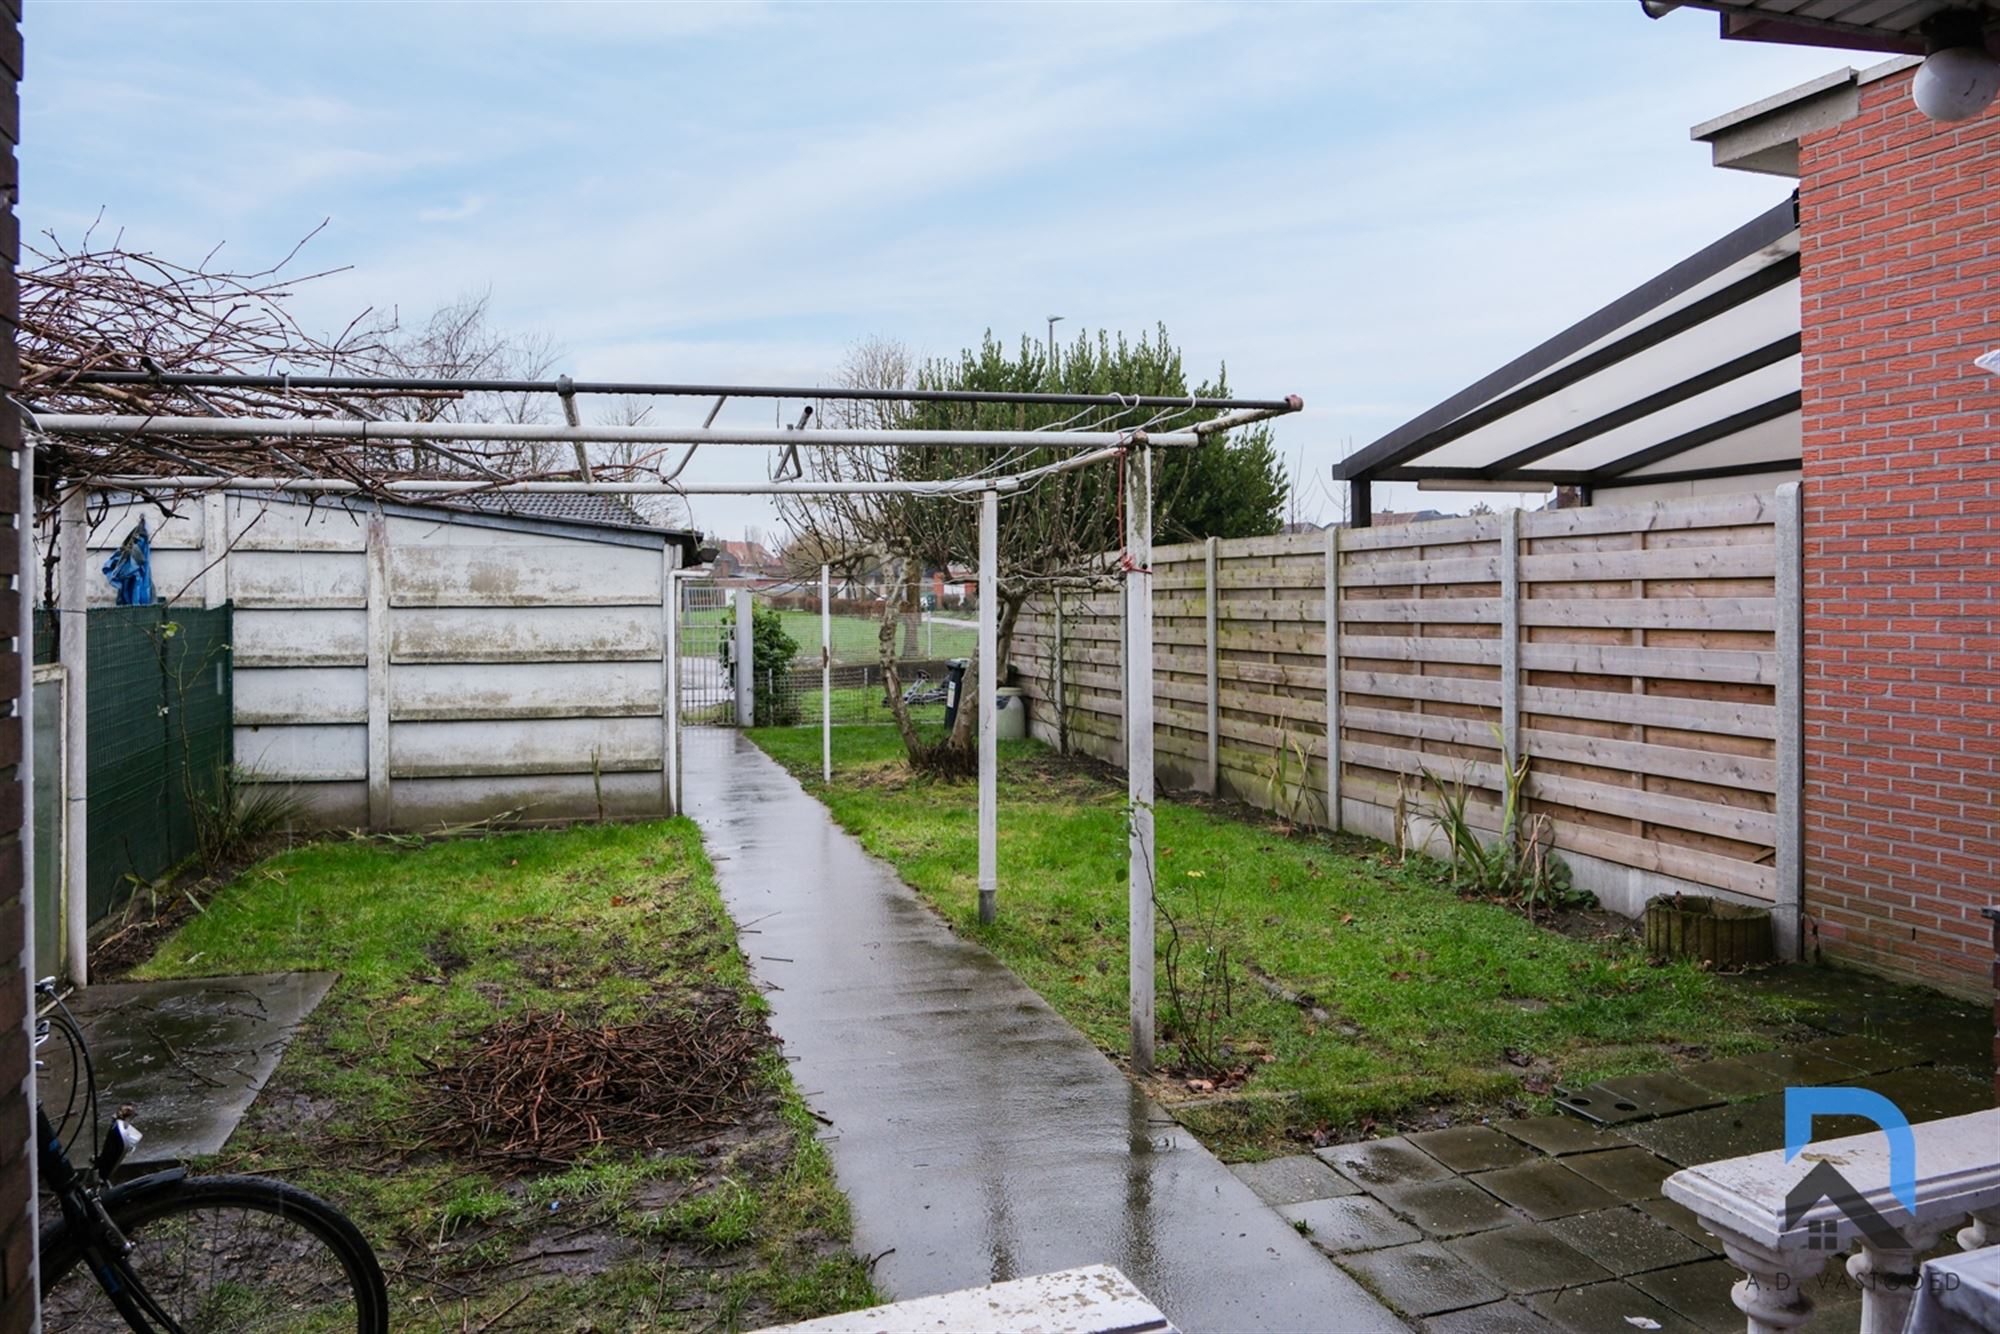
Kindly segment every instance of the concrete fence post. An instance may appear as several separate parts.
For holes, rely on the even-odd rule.
[[[1206,741],[1205,772],[1205,790],[1211,796],[1219,795],[1219,605],[1218,573],[1219,565],[1219,540],[1212,536],[1206,540],[1204,557]]]
[[[1780,958],[1794,960],[1801,958],[1804,866],[1803,783],[1803,511],[1801,483],[1793,482],[1777,487],[1777,512],[1774,521],[1777,679],[1776,794],[1777,838],[1775,865],[1777,880],[1773,919]]]
[[[1519,764],[1522,752],[1521,709],[1521,686],[1522,630],[1520,612],[1521,511],[1510,507],[1500,514],[1500,627],[1499,631],[1501,732],[1505,751],[1504,763]]]
[[[378,511],[370,517],[367,527],[366,652],[367,736],[367,803],[370,829],[381,831],[391,827],[393,819],[393,797],[390,767],[390,662],[391,656],[390,593],[390,541],[386,518]]]
[[[1325,633],[1326,780],[1327,827],[1337,832],[1344,829],[1342,802],[1342,694],[1340,682],[1340,586],[1341,568],[1340,535],[1343,530],[1337,523],[1326,529],[1324,599]]]

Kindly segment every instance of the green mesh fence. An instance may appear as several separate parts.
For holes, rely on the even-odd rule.
[[[233,758],[231,636],[232,609],[156,606],[95,608],[88,612],[87,738],[89,909],[93,923],[115,908],[136,885],[150,881],[199,850],[197,808],[215,795]],[[54,637],[42,623],[47,612],[37,613],[37,661],[56,659]]]

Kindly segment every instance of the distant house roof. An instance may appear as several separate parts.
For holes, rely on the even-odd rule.
[[[718,556],[726,556],[742,567],[762,569],[775,565],[778,559],[759,543],[748,541],[720,541],[715,544]]]

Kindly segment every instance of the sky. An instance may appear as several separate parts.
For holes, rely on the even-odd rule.
[[[47,230],[73,243],[98,216],[134,247],[191,260],[222,244],[236,266],[261,268],[326,219],[300,262],[347,271],[301,288],[293,304],[310,325],[332,329],[368,307],[413,316],[485,292],[498,326],[546,336],[574,377],[809,385],[826,381],[857,341],[888,336],[924,354],[952,354],[989,330],[1006,340],[1101,328],[1138,333],[1164,322],[1197,377],[1223,366],[1242,396],[1303,395],[1307,411],[1278,424],[1278,447],[1298,470],[1298,518],[1338,517],[1328,470],[1339,459],[1785,197],[1789,181],[1714,169],[1688,126],[1848,63],[1839,53],[1719,41],[1715,16],[1687,10],[1649,21],[1635,0],[1541,4],[549,6],[92,4],[45,1],[26,7],[21,212],[26,240]],[[764,500],[696,497],[695,524],[724,538],[773,523]],[[762,480],[762,452],[717,450],[697,459],[690,481]],[[761,426],[798,406],[743,403],[717,424]],[[1398,485],[1387,503],[1463,508]],[[670,403],[654,421],[699,417],[706,402]]]

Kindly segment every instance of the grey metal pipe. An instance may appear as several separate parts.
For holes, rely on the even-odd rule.
[[[441,496],[523,493],[534,494],[670,495],[727,495],[750,494],[799,495],[941,495],[974,494],[991,488],[1010,493],[1021,485],[1014,477],[935,481],[672,484],[658,481],[630,482],[567,482],[561,481],[496,483],[480,481],[428,480],[390,481],[372,489],[338,479],[184,476],[110,476],[88,479],[87,486],[100,491],[225,491],[354,494],[370,490],[394,495]]]
[[[1154,434],[1137,431],[1078,432],[874,430],[826,429],[802,434],[787,430],[639,427],[592,425],[580,427],[517,423],[385,422],[332,419],[190,418],[134,415],[38,414],[37,422],[44,433],[99,437],[172,436],[225,439],[515,442],[582,441],[645,444],[709,444],[739,446],[794,446],[808,441],[815,446],[1094,449],[1135,444],[1189,448],[1201,445],[1203,436],[1193,430]]]
[[[96,371],[79,373],[62,384],[178,387],[183,388],[392,392],[527,393],[802,399],[1153,408],[1185,407],[1197,410],[1263,409],[1278,413],[1297,412],[1303,405],[1297,397],[1263,400],[1188,396],[999,391],[709,385],[648,382],[600,382],[559,379],[457,379],[446,377],[347,376],[330,375],[153,373],[142,371]]]

